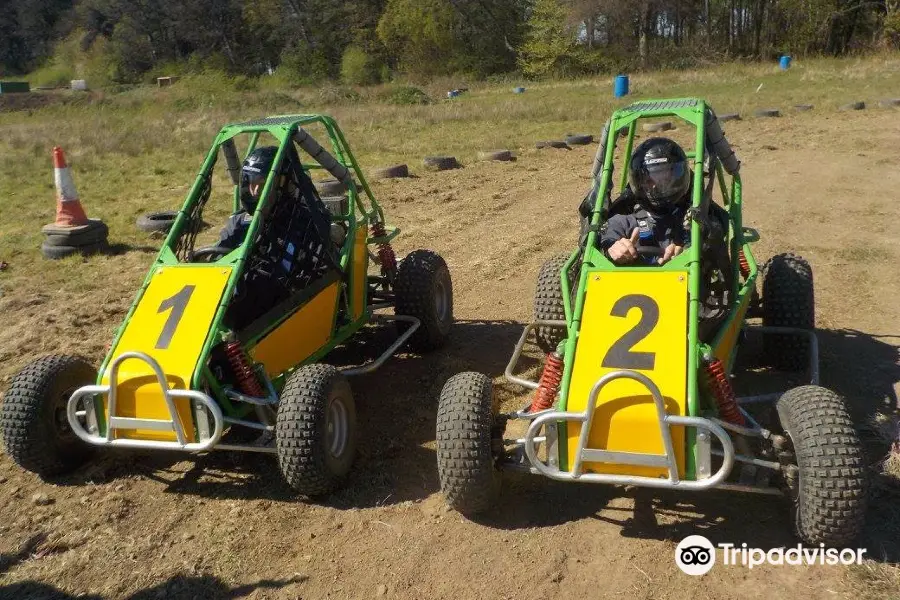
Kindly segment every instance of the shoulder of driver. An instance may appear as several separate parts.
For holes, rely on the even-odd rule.
[[[220,234],[220,241],[219,245],[223,245],[228,246],[238,244],[242,241],[243,236],[252,220],[252,215],[245,212],[240,212],[230,216]]]

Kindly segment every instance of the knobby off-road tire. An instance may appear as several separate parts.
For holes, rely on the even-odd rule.
[[[560,272],[571,254],[565,253],[552,257],[543,264],[538,275],[533,306],[534,320],[565,320]],[[555,351],[560,342],[567,337],[566,330],[561,328],[539,327],[536,331],[536,337],[537,345],[546,353]],[[570,276],[570,285],[573,280]]]
[[[762,306],[764,325],[771,326],[794,327],[813,331],[815,324],[814,291],[812,270],[808,262],[800,256],[787,253],[777,255],[768,260],[763,267],[764,272]],[[809,365],[810,349],[810,341],[807,336],[792,334],[766,334],[764,338],[764,349],[765,361],[780,370],[795,371],[806,369]]]
[[[355,405],[348,381],[334,366],[319,364],[311,364],[298,369],[288,379],[282,392],[276,418],[275,435],[278,464],[285,480],[295,491],[308,496],[320,496],[331,492],[341,485],[351,469],[356,453],[357,426]]]
[[[823,543],[827,546],[845,546],[854,541],[862,530],[866,507],[867,484],[863,450],[842,398],[830,390],[816,386],[802,386],[788,391],[778,400],[777,409],[780,422],[792,443],[799,472],[799,481],[790,487],[796,535],[808,545]]]
[[[395,315],[414,316],[420,320],[421,325],[408,341],[409,345],[416,353],[437,349],[446,343],[453,321],[453,296],[452,283],[449,270],[443,258],[436,253],[428,250],[415,250],[406,256],[399,265],[394,287],[395,297]],[[402,324],[400,328],[405,328],[407,324]]]
[[[32,362],[16,375],[4,396],[0,416],[0,430],[6,452],[19,466],[44,478],[71,472],[86,462],[93,453],[93,448],[78,438],[71,430],[66,415],[66,406],[69,398],[76,388],[96,383],[97,371],[81,357],[53,355]]]
[[[499,497],[501,485],[501,474],[496,465],[492,447],[492,431],[495,419],[491,381],[487,376],[476,372],[464,372],[451,377],[443,387],[439,401],[436,424],[436,441],[438,468],[441,490],[449,505],[466,516],[472,516],[490,509]]]

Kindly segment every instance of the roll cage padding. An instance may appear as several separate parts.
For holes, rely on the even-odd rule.
[[[605,159],[605,151],[608,139],[610,125],[610,121],[607,121],[602,131],[599,145],[592,168],[591,178],[596,180],[597,176],[602,169]]]
[[[720,124],[712,108],[707,107],[705,118],[705,129],[707,144],[711,146],[712,152],[721,162],[727,173],[734,176],[740,170],[740,163],[735,153],[726,139]]]
[[[239,186],[240,184],[241,170],[242,166],[238,154],[234,140],[233,138],[225,141],[221,145],[226,161],[227,170],[234,185]]]
[[[298,128],[297,132],[292,136],[295,142],[334,177],[345,184],[349,188],[352,182],[352,178],[349,170],[339,162],[328,152],[306,131],[302,128]]]

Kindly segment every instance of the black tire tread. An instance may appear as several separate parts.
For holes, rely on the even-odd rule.
[[[492,429],[494,418],[491,380],[485,375],[475,372],[464,372],[451,377],[443,387],[439,401],[436,423],[436,441],[438,468],[441,490],[448,504],[464,515],[471,516],[489,510],[499,497],[501,480],[499,471],[495,465],[492,450]]]
[[[811,330],[815,328],[815,309],[813,275],[809,263],[801,257],[790,253],[783,253],[770,258],[763,267],[764,273],[762,301],[763,323],[768,326],[794,327]],[[810,350],[809,339],[805,336],[785,334],[767,334],[764,338],[764,350],[767,361],[780,370],[799,371],[808,367]]]
[[[57,378],[67,376],[78,377],[82,386],[95,383],[96,371],[86,359],[76,356],[52,355],[38,359],[24,367],[13,379],[3,398],[0,408],[0,428],[6,453],[17,465],[42,477],[50,477],[71,472],[83,464],[91,456],[93,448],[79,441],[78,446],[62,451],[58,446],[55,434],[45,427],[41,413],[45,400]]]
[[[138,217],[136,225],[139,230],[147,232],[168,232],[174,223],[178,215],[178,211],[164,211],[158,212],[147,213]]]
[[[533,304],[533,314],[535,320],[565,320],[565,313],[564,309],[560,273],[565,263],[570,257],[570,253],[560,253],[547,260],[542,266],[538,275]],[[557,328],[538,327],[536,331],[537,345],[546,353],[554,351],[558,345],[566,336],[565,330]]]
[[[782,395],[777,404],[778,414],[793,443],[800,471],[800,493],[797,499],[799,511],[795,525],[800,538],[807,544],[823,543],[827,546],[842,546],[852,543],[861,532],[866,511],[867,483],[864,453],[859,439],[842,398],[830,390],[817,386],[808,385],[792,389]]]
[[[108,226],[100,220],[89,220],[88,226],[79,231],[74,231],[66,233],[46,233],[43,243],[44,246],[70,246],[77,247],[95,244],[106,241],[108,234]]]
[[[322,364],[312,364],[302,367],[289,376],[282,391],[276,420],[275,435],[278,463],[285,481],[296,491],[307,496],[320,496],[332,492],[342,484],[347,475],[332,473],[326,463],[323,445],[324,427],[324,417],[331,389],[343,376],[334,366]],[[351,428],[351,441],[355,438],[355,428]]]
[[[450,306],[450,324],[452,321],[453,291],[449,270],[443,258],[433,251],[420,249],[409,253],[400,263],[394,285],[395,299],[395,314],[417,317],[421,322],[420,328],[409,338],[408,345],[415,351],[420,352],[432,350],[442,347],[447,341],[450,325],[441,323],[435,310],[433,294],[435,280],[445,272],[449,284]]]
[[[48,245],[46,242],[42,243],[40,250],[43,257],[52,260],[60,259],[79,254],[85,256],[106,251],[108,248],[108,242],[104,239],[97,242],[79,246],[59,245]]]

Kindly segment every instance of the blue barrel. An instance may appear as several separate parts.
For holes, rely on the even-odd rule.
[[[629,92],[629,79],[627,75],[617,75],[614,81],[614,97],[618,98],[627,95]]]
[[[788,55],[782,55],[780,58],[779,65],[782,70],[787,70],[790,66],[792,58]]]

